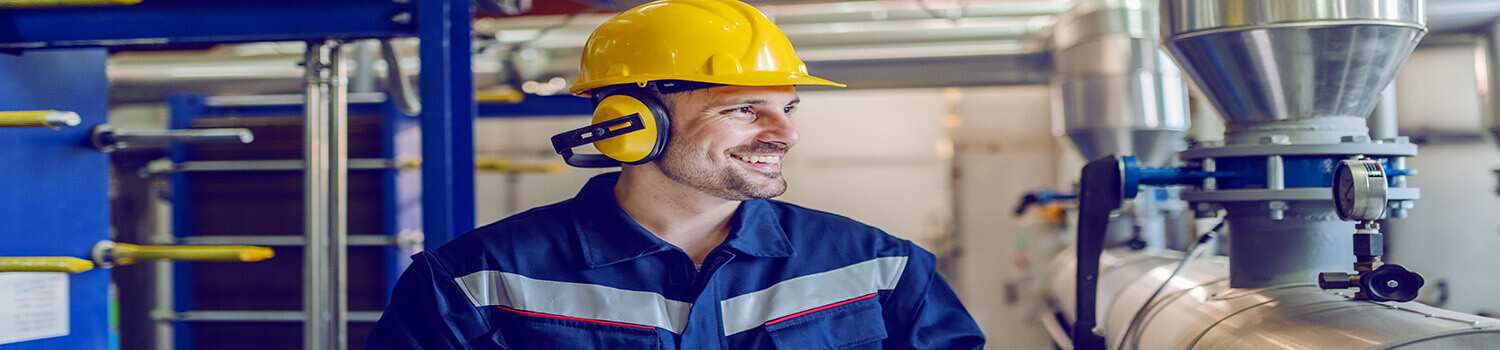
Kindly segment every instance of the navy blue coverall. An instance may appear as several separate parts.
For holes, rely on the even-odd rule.
[[[731,221],[731,232],[720,246],[711,251],[699,269],[684,251],[658,238],[631,219],[619,206],[613,194],[618,172],[593,177],[575,198],[537,208],[472,231],[437,249],[419,253],[399,279],[391,301],[368,340],[372,349],[886,349],[980,349],[985,338],[946,282],[935,271],[935,256],[913,244],[847,218],[772,200],[742,201]]]

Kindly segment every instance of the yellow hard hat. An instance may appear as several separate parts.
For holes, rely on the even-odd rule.
[[[804,62],[797,57],[789,40],[781,30],[756,8],[737,0],[661,0],[644,4],[621,13],[603,23],[592,33],[585,46],[578,77],[570,92],[587,97],[594,88],[629,83],[643,85],[651,81],[674,80],[745,86],[818,85],[842,87],[846,85],[809,75]]]

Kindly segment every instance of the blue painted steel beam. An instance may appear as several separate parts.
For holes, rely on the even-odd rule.
[[[474,161],[473,126],[476,110],[472,69],[472,45],[471,41],[472,9],[468,0],[428,0],[418,2],[417,15],[421,62],[420,91],[423,109],[420,119],[422,163],[422,216],[425,247],[435,248],[474,228]]]
[[[43,48],[142,45],[180,43],[220,43],[306,40],[330,38],[345,39],[410,36],[416,33],[412,22],[398,23],[392,19],[402,13],[410,13],[410,5],[388,0],[148,0],[136,5],[53,9],[8,10],[0,12],[0,48]]]

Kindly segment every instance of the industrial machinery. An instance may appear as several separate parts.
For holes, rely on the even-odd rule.
[[[1406,186],[1406,158],[1416,155],[1416,147],[1402,138],[1371,140],[1365,121],[1397,69],[1426,32],[1423,0],[1327,0],[1303,1],[1162,0],[1162,42],[1227,122],[1224,143],[1203,143],[1179,154],[1184,167],[1143,168],[1135,156],[1106,156],[1091,162],[1082,169],[1077,247],[1054,260],[1051,299],[1073,334],[1059,344],[1081,349],[1125,348],[1170,349],[1484,348],[1500,342],[1500,321],[1411,303],[1423,279],[1398,265],[1380,265],[1382,241],[1375,219],[1402,217],[1420,192]],[[1213,238],[1223,225],[1229,228],[1229,257],[1202,257],[1197,245],[1185,252],[1104,248],[1111,216],[1144,185],[1191,185],[1182,195],[1203,216],[1222,216],[1223,223],[1196,241],[1200,244]]]
[[[1133,155],[1147,166],[1161,167],[1171,163],[1173,154],[1183,148],[1188,124],[1188,93],[1180,71],[1158,47],[1155,1],[1096,1],[1080,2],[1057,17],[1052,36],[1054,71],[1051,83],[1054,99],[1054,134],[1069,139],[1083,158],[1092,159],[1111,154]],[[1138,196],[1110,218],[1106,245],[1182,249],[1187,246],[1185,203],[1178,199],[1178,188],[1151,187],[1143,190],[1151,195]],[[1044,189],[1026,194],[1015,212],[1020,216],[1028,206],[1058,200],[1075,200],[1075,194],[1058,194]]]

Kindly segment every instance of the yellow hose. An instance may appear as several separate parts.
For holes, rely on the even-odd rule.
[[[111,254],[114,265],[121,266],[129,265],[141,260],[207,261],[238,262],[254,262],[266,260],[274,257],[274,252],[271,248],[252,246],[163,246],[139,245],[124,243],[114,243]]]
[[[132,5],[137,4],[142,0],[0,0],[0,8],[45,8],[68,7],[107,6]]]
[[[81,121],[80,116],[73,112],[50,110],[35,110],[31,111],[0,111],[0,128],[56,128],[68,126],[77,126]]]
[[[61,272],[74,274],[88,271],[94,269],[94,263],[87,260],[70,257],[0,257],[0,272]]]

